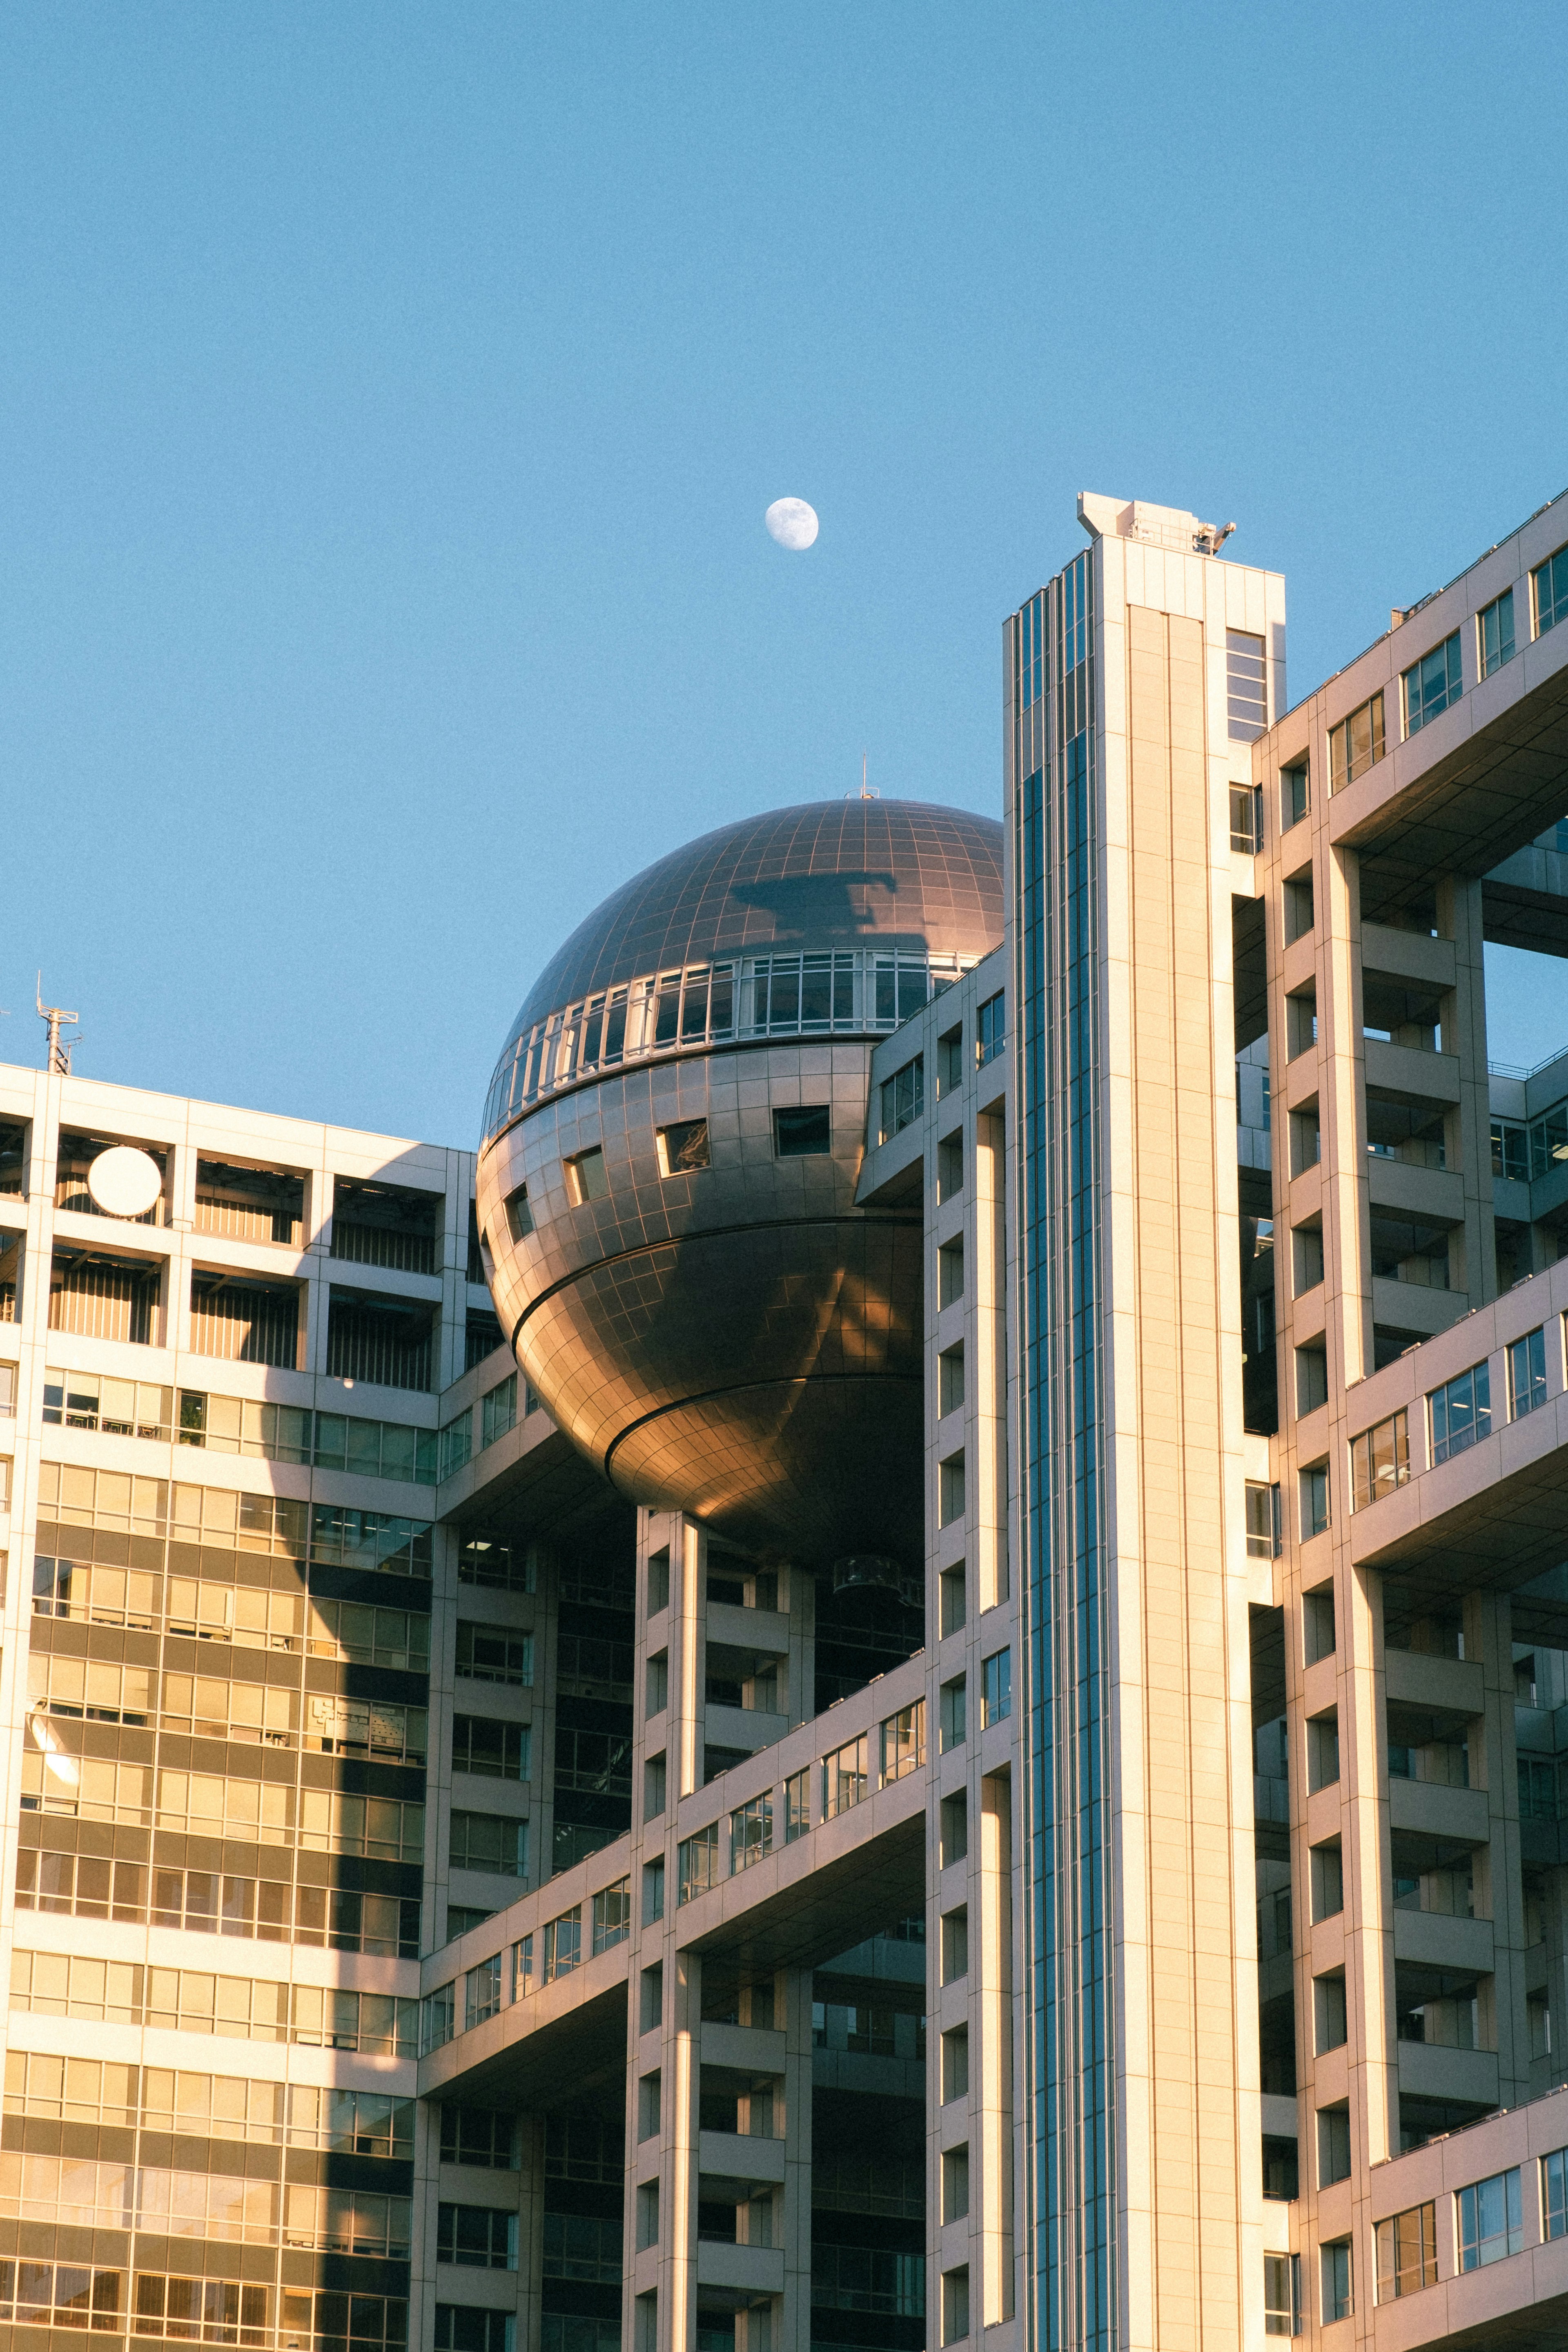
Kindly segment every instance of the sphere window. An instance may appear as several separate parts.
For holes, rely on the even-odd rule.
[[[707,1168],[711,1164],[707,1121],[697,1119],[671,1125],[657,1130],[658,1155],[661,1176],[667,1178]]]
[[[773,1114],[776,1154],[779,1158],[825,1155],[831,1152],[831,1112],[828,1106],[776,1109]]]
[[[602,1149],[595,1146],[567,1160],[566,1167],[569,1192],[573,1205],[582,1205],[590,1202],[607,1197],[609,1189]]]

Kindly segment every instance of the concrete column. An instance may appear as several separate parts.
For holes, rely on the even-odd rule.
[[[520,2145],[517,2344],[531,2352],[540,2342],[541,2327],[544,2204],[545,2125],[542,2116],[526,2113],[517,2119]]]
[[[1482,1665],[1485,1712],[1470,1737],[1470,1774],[1484,1787],[1488,1801],[1490,1843],[1477,1857],[1476,1911],[1493,1921],[1494,1958],[1490,2020],[1483,1990],[1483,2044],[1490,2035],[1498,2055],[1500,2105],[1512,2108],[1531,2096],[1516,1745],[1511,1601],[1507,1596],[1476,1592],[1465,1602],[1465,1652]]]
[[[1455,941],[1456,985],[1444,1017],[1443,1049],[1457,1055],[1461,1065],[1461,1100],[1448,1128],[1456,1131],[1457,1162],[1463,1187],[1465,1213],[1462,1270],[1451,1272],[1450,1280],[1460,1279],[1472,1309],[1496,1297],[1498,1288],[1493,1214],[1483,945],[1482,885],[1480,881],[1450,877],[1437,886],[1438,930]]]
[[[783,2125],[785,2138],[784,2188],[781,2201],[781,2242],[784,2252],[784,2289],[778,2309],[771,2352],[789,2352],[809,2344],[811,2265],[812,2070],[812,1972],[809,1969],[781,1970],[775,1979],[775,2018],[784,2033]],[[760,2352],[760,2347],[748,2344],[746,2352]]]

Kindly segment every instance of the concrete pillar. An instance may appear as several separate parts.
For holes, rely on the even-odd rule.
[[[771,2352],[788,2352],[809,2344],[812,2248],[811,2225],[812,2118],[812,1972],[808,1969],[781,1970],[775,1980],[776,2021],[784,2032],[783,2126],[785,2137],[784,2188],[781,2202],[781,2240],[784,2254],[784,2285],[776,2317]]]
[[[1479,2040],[1497,2048],[1500,2105],[1512,2108],[1531,2096],[1516,1743],[1511,1601],[1506,1594],[1474,1593],[1465,1602],[1465,1652],[1482,1667],[1485,1712],[1470,1736],[1470,1778],[1484,1788],[1488,1801],[1490,1843],[1477,1857],[1477,1913],[1493,1923],[1494,1967],[1488,2019]]]

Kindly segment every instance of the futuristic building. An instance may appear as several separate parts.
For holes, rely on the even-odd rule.
[[[1568,1051],[1532,1073],[1488,1062],[1485,944],[1568,952],[1568,504],[1545,507],[1301,702],[1285,694],[1283,587],[1190,513],[1084,496],[1085,546],[1004,625],[1001,822],[901,801],[812,802],[721,827],[618,890],[544,968],[500,1056],[475,1154],[116,1087],[57,1070],[0,1069],[0,1718],[6,1727],[0,1921],[11,1985],[0,2161],[0,2333],[26,2352],[82,2341],[302,2352],[1197,2351],[1293,2335],[1339,2347],[1548,2347],[1568,2341]]]

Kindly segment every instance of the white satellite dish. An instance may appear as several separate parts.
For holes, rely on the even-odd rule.
[[[162,1176],[155,1160],[145,1150],[123,1145],[111,1147],[98,1155],[88,1171],[88,1189],[94,1202],[106,1214],[125,1218],[137,1218],[152,1207],[162,1190]]]

